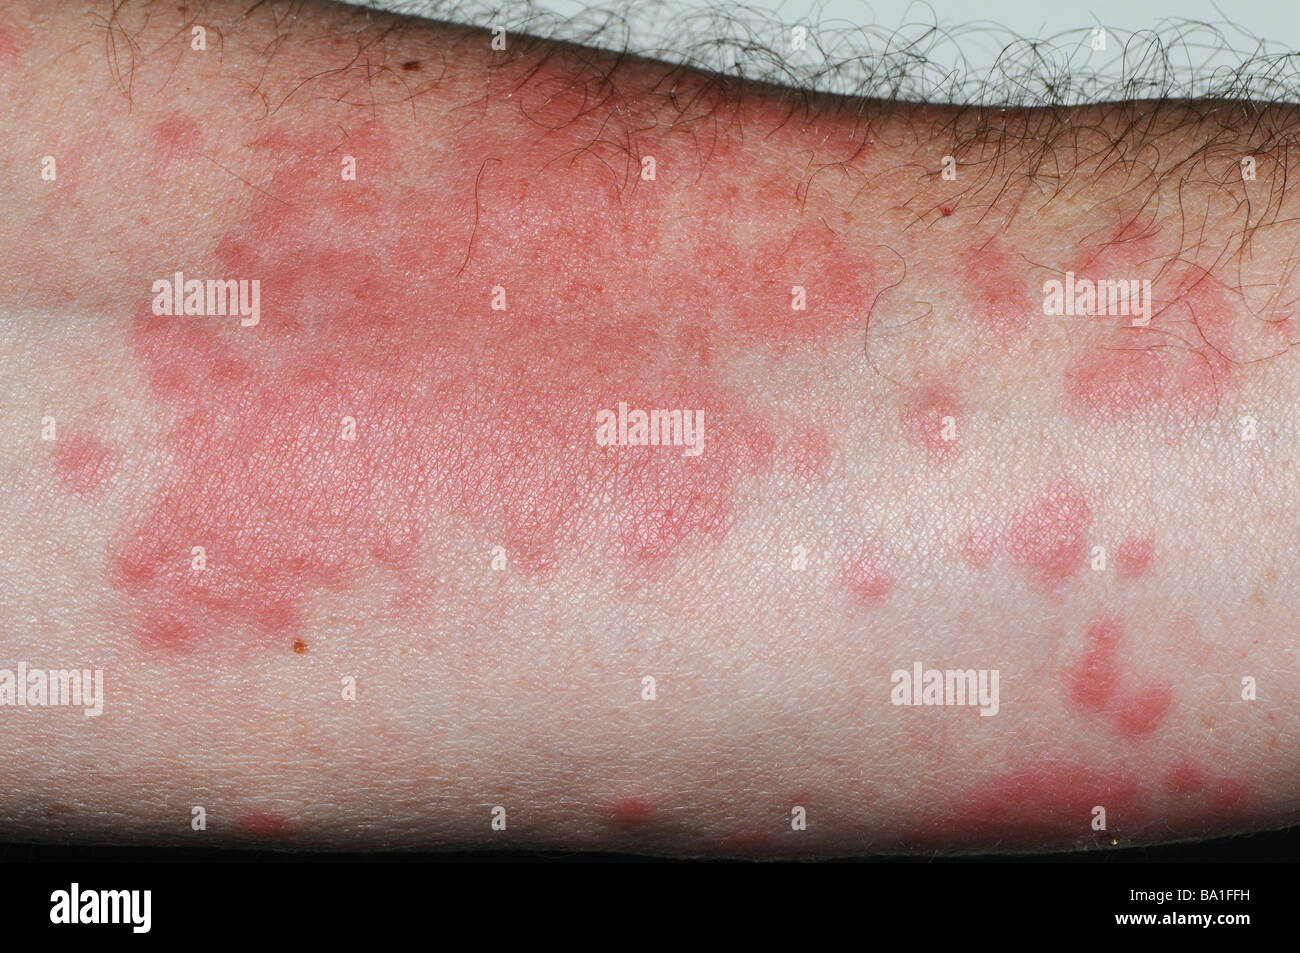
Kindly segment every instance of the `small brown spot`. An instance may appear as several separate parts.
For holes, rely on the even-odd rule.
[[[401,68],[406,71],[419,71],[421,68],[421,62],[417,60],[410,60],[403,62]]]
[[[295,653],[304,654],[307,650],[307,644],[300,640],[298,640],[293,642],[292,648]]]

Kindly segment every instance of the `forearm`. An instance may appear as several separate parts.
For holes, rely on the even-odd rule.
[[[278,833],[300,844],[524,843],[783,852],[1150,840],[1290,821],[1297,796],[1293,554],[1299,525],[1293,496],[1292,211],[1280,185],[1293,109],[1137,107],[994,115],[823,99],[739,85],[623,58],[470,31],[311,6],[288,18],[214,2],[189,20],[165,5],[125,7],[108,26],[76,3],[8,14],[6,88],[5,390],[5,666],[104,669],[107,694],[100,718],[35,707],[0,709],[0,752],[12,769],[0,812],[9,833],[183,838],[200,803],[215,837]],[[1150,280],[1151,319],[1045,314],[1044,282],[1075,278]],[[893,704],[895,672],[921,668],[998,671],[998,708]],[[258,282],[257,313],[173,315],[154,282],[183,277]],[[670,446],[638,446],[634,410],[680,410],[704,435],[668,432]],[[111,782],[92,785],[75,767],[88,761]],[[191,50],[191,25],[206,27],[207,52]],[[808,830],[791,831],[792,807],[807,808]],[[1242,700],[1244,676],[1259,680],[1258,701]]]

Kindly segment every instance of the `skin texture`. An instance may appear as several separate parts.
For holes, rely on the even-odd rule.
[[[17,4],[0,15],[4,199],[0,477],[2,666],[103,668],[108,696],[98,719],[53,707],[0,707],[0,827],[9,838],[364,846],[561,846],[749,856],[1124,845],[1291,824],[1300,800],[1293,554],[1300,545],[1290,409],[1296,405],[1290,205],[1277,187],[1292,110],[1174,104],[986,114],[815,98],[516,37],[494,52],[489,34],[323,7],[122,6],[108,23],[94,4]],[[1152,320],[1043,314],[1043,282],[1066,274],[1152,281]],[[891,674],[922,667],[999,671],[998,714],[965,707],[891,705]],[[175,275],[261,282],[260,317],[155,314],[153,283]],[[703,412],[703,447],[601,445],[596,414],[621,407]],[[1257,156],[1259,179],[1241,181],[1240,156]],[[193,25],[206,27],[208,50],[190,49]]]

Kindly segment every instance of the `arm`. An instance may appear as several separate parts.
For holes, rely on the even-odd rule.
[[[814,97],[510,35],[502,52],[487,33],[324,7],[209,5],[185,15],[171,5],[18,4],[3,15],[6,237],[2,313],[4,654],[8,668],[103,670],[103,714],[0,706],[0,753],[10,770],[0,817],[8,836],[184,841],[200,804],[212,839],[273,838],[304,845],[526,844],[773,853],[1130,843],[1290,823],[1297,803],[1295,504],[1294,204],[1283,190],[1294,109],[1196,103],[988,113]],[[1131,314],[1052,314],[1053,280],[1086,312],[1081,281],[1132,281]],[[977,704],[961,704],[949,672],[972,672]],[[655,412],[661,444],[643,446],[636,411]]]

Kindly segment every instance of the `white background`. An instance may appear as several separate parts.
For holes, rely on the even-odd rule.
[[[1157,94],[1163,85],[1183,95],[1237,90],[1261,98],[1300,101],[1300,62],[1282,56],[1300,47],[1300,3],[1282,0],[1219,4],[1204,0],[1102,0],[1085,5],[1025,0],[933,0],[923,3],[895,0],[747,0],[742,4],[700,0],[599,0],[591,5],[573,0],[530,0],[526,3],[467,0],[373,0],[377,6],[487,26],[502,19],[507,30],[526,29],[530,10],[553,15],[541,32],[591,44],[594,10],[617,9],[618,33],[595,45],[617,46],[665,59],[680,59],[683,50],[705,48],[717,31],[709,19],[719,15],[751,21],[755,42],[804,68],[803,81],[834,91],[890,95],[889,86],[863,85],[863,71],[843,70],[844,62],[865,54],[879,76],[880,53],[905,38],[926,56],[926,69],[918,69],[913,59],[903,73],[911,78],[894,92],[904,98],[1039,102],[1049,99],[1066,102]],[[714,55],[752,78],[771,78],[772,58],[731,48]],[[815,38],[802,56],[789,50],[789,28],[796,24],[808,25]],[[1244,64],[1251,77],[1269,73],[1260,57],[1272,57],[1277,76],[1242,87],[1232,80]],[[1090,30],[1097,25],[1107,29],[1107,51],[1093,52]],[[1041,41],[1037,54],[1047,62],[1030,68],[1030,48],[1022,40]],[[842,67],[816,81],[807,77],[833,66]],[[487,11],[504,10],[502,18],[490,17]]]

